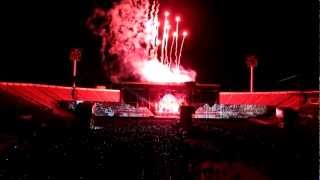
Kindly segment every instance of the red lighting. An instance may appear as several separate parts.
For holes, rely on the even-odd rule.
[[[283,112],[284,111],[278,108],[276,108],[276,117],[280,119],[282,119],[284,117]]]
[[[185,36],[189,35],[188,34],[188,32],[184,31],[182,35]]]
[[[173,37],[177,37],[177,32],[174,32],[173,35]]]
[[[181,68],[182,67],[178,68],[169,69],[167,65],[163,64],[157,60],[155,59],[153,60],[147,61],[142,64],[136,69],[140,70],[139,73],[142,74],[143,80],[150,82],[157,82],[166,83],[164,82],[171,83],[180,83],[185,82],[192,81],[195,79],[196,73],[193,71],[188,71]]]
[[[183,61],[182,55],[185,39],[179,39],[180,33],[179,28],[181,19],[180,16],[174,16],[169,18],[171,12],[167,11],[161,12],[159,1],[153,0],[132,0],[133,3],[127,3],[127,1],[121,1],[107,12],[109,21],[105,23],[109,25],[110,31],[105,32],[105,36],[110,38],[110,49],[107,49],[109,53],[118,57],[118,66],[124,66],[124,68],[119,68],[119,72],[113,72],[111,79],[115,81],[120,81],[125,80],[129,77],[136,77],[135,81],[179,83],[190,81],[195,81],[196,72],[189,68],[183,67],[181,60]],[[133,4],[150,4],[145,6],[136,6]],[[122,15],[120,12],[125,12],[126,15]],[[102,46],[102,50],[106,50],[104,46]],[[171,35],[174,31],[176,34]]]
[[[161,44],[161,40],[159,39],[157,39],[156,44],[156,45],[160,45]]]
[[[161,114],[178,114],[180,109],[180,105],[182,104],[184,100],[183,98],[179,98],[169,93],[167,94],[165,94],[160,100],[157,105],[157,112]]]

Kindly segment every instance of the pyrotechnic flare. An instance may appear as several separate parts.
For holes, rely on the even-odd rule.
[[[159,45],[161,44],[161,40],[160,39],[156,39],[156,46],[154,59],[158,59],[158,53]]]
[[[161,50],[161,63],[164,63],[165,56],[164,52],[165,54],[164,50],[165,52],[166,39],[166,35],[167,31],[168,21],[167,19],[169,15],[169,13],[167,10],[164,15],[165,17],[163,31],[162,39]]]
[[[188,34],[185,30],[182,35],[183,35],[183,37],[180,49],[178,60],[178,67],[177,67],[179,70],[180,66],[179,68],[180,64],[182,51],[185,39]]]
[[[171,14],[167,11],[165,11],[165,14],[164,14],[166,18]]]
[[[153,58],[156,58],[157,60],[158,56],[158,47],[160,44],[160,40],[158,38],[158,33],[160,24],[158,20],[158,18],[156,15],[155,22],[155,30],[156,34],[155,32],[154,43],[154,49],[155,49]]]
[[[155,37],[155,46],[158,51],[159,42],[158,44],[159,36],[159,31],[160,23],[158,17],[159,8],[159,4],[158,4],[155,12],[156,16],[155,17],[155,22],[156,24],[155,29],[156,33],[154,39]],[[156,56],[154,57],[158,58],[157,55],[157,50],[156,52]]]
[[[172,61],[172,55],[173,47],[175,43],[177,34],[177,32],[175,32],[171,35],[173,36],[171,43],[170,53],[169,58],[169,69],[171,67]]]
[[[88,21],[88,27],[95,35],[102,29],[106,29],[106,33],[103,37],[101,50],[108,48],[110,55],[116,55],[117,59],[114,63],[118,64],[114,67],[119,67],[115,72],[111,72],[113,82],[125,80],[129,78],[139,78],[142,80],[152,82],[174,82],[179,83],[194,80],[196,75],[194,71],[185,69],[179,65],[180,61],[181,53],[184,47],[180,47],[180,54],[178,50],[180,45],[178,39],[180,17],[175,18],[177,24],[174,30],[178,36],[172,37],[170,31],[169,18],[169,12],[164,12],[164,18],[159,18],[159,4],[158,0],[119,0],[107,13],[105,12],[98,15],[94,14]],[[169,67],[174,60],[174,56],[180,69]],[[101,16],[106,22],[96,26],[95,22],[100,20]],[[183,46],[185,35],[181,45]],[[104,25],[110,26],[107,29]],[[160,29],[160,19],[162,27]],[[171,47],[168,47],[171,41]],[[175,47],[175,55],[173,53],[174,49]],[[98,27],[96,28],[89,28],[91,27]],[[161,56],[160,54],[161,47]]]
[[[150,42],[151,43],[147,42],[147,49],[149,44],[150,44],[151,49],[148,51],[150,52],[149,55],[151,59],[157,58],[157,51],[158,29],[160,24],[158,20],[159,5],[157,1],[153,1],[150,12],[149,17],[150,15],[149,24],[147,24],[147,29],[149,29],[150,33],[148,40],[148,42],[150,38]]]
[[[150,19],[153,20],[154,20],[154,18],[156,14],[154,14],[156,10],[155,11],[156,6],[156,2],[154,0],[151,7],[150,15]]]
[[[167,27],[165,41],[166,39],[165,50],[165,64],[168,64],[169,63],[168,56],[168,41],[169,39],[170,25],[168,20],[168,26]]]
[[[179,28],[179,24],[180,20],[181,20],[179,16],[177,16],[176,19],[176,32],[177,36],[175,38],[176,43],[175,48],[175,59],[176,67],[178,67],[178,40]]]

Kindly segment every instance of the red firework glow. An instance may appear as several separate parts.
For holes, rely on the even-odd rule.
[[[168,82],[173,83],[180,83],[184,82],[193,81],[195,76],[195,72],[193,71],[187,71],[181,68],[175,68],[177,67],[169,68],[167,65],[160,62],[156,59],[146,61],[140,66],[138,70],[140,71],[139,74],[141,74],[144,80],[151,82],[155,82],[164,83]]]
[[[110,53],[117,55],[124,70],[121,75],[117,75],[117,79],[122,76],[131,74],[139,76],[141,80],[151,82],[162,82],[160,83],[171,82],[179,83],[195,80],[196,74],[193,70],[187,70],[181,66],[181,55],[183,50],[183,46],[187,35],[186,33],[179,33],[179,23],[181,23],[181,19],[179,16],[175,17],[171,17],[170,12],[166,11],[161,15],[162,17],[160,21],[159,14],[159,7],[160,5],[158,1],[149,2],[149,0],[121,0],[120,3],[115,5],[108,13],[108,17],[110,17],[110,32],[108,33],[109,41],[111,45]],[[175,26],[174,28],[170,23],[170,18],[173,18]]]

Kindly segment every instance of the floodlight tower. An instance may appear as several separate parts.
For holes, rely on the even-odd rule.
[[[250,70],[250,92],[253,92],[254,90],[254,69],[257,65],[257,57],[254,55],[247,55],[246,58],[246,63]]]
[[[77,48],[72,48],[70,51],[70,57],[69,57],[72,62],[73,65],[72,68],[72,97],[75,101],[76,100],[76,96],[75,92],[76,88],[76,83],[77,67],[77,61],[78,63],[81,59],[81,49]]]

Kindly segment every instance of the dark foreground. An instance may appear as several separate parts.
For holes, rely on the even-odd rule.
[[[169,121],[142,120],[125,123],[111,123],[102,130],[91,130],[68,128],[63,128],[33,127],[2,131],[2,140],[0,166],[0,179],[128,179],[141,180],[145,179],[158,180],[180,180],[215,179],[219,180],[230,179],[234,180],[247,179],[317,179],[317,132],[308,126],[297,129],[292,133],[280,128],[264,127],[243,123],[237,126],[231,126],[232,122],[224,123],[210,123],[206,122],[195,124],[193,129],[187,131],[178,125]]]

